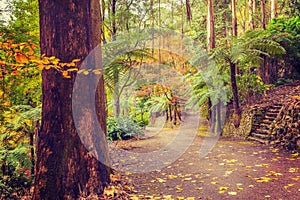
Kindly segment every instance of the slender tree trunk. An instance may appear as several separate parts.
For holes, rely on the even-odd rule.
[[[35,133],[31,132],[29,134],[29,139],[30,151],[31,167],[31,175],[34,175],[35,164],[35,160],[34,145],[34,134]]]
[[[173,105],[169,104],[169,118],[171,122],[173,120],[172,111],[172,106]]]
[[[151,12],[151,16],[152,20],[151,24],[152,28],[152,58],[154,55],[154,28],[155,24],[154,21],[155,23],[154,14],[154,7],[153,9],[154,4],[154,0],[150,0]]]
[[[190,5],[190,1],[188,0],[186,0],[186,5],[187,19],[188,22],[191,21],[192,17],[192,14]]]
[[[277,18],[278,14],[277,12],[278,4],[278,0],[271,0],[271,19]]]
[[[213,0],[207,0],[207,6],[208,10],[207,17],[207,50],[209,51],[215,48],[215,35],[214,18],[214,7]],[[212,104],[210,99],[210,97],[208,101],[209,119],[212,120],[213,118],[212,114],[215,112],[212,112]]]
[[[168,106],[167,107],[165,111],[166,113],[166,121],[170,120],[169,119]]]
[[[158,0],[158,27],[161,28],[162,28],[161,25],[161,0]],[[160,49],[161,45],[161,38],[162,40],[161,35],[158,39],[158,43],[160,44],[158,44],[159,64],[163,63],[162,62],[161,47]]]
[[[111,4],[112,8],[112,33],[114,40],[117,32],[116,21],[116,0],[112,0]]]
[[[221,133],[221,102],[218,102],[217,106],[216,104],[216,131],[217,133]]]
[[[101,27],[101,40],[104,44],[106,43],[106,39],[104,29],[105,12],[105,1],[103,0],[99,1],[101,2],[100,8],[101,7],[100,11]]]
[[[234,125],[237,129],[239,127],[240,123],[240,111],[239,102],[238,91],[236,79],[236,64],[232,63],[230,63],[230,68],[231,84],[233,95],[233,100],[234,118]]]
[[[236,0],[232,0],[232,32],[233,36],[237,36],[238,35],[237,30],[237,21],[236,6]]]
[[[208,11],[207,18],[207,49],[210,50],[214,48],[215,48],[215,36],[214,19],[214,9],[213,0],[207,0]]]
[[[249,13],[249,29],[252,30],[254,29],[254,9],[253,5],[255,0],[250,0],[248,1]]]
[[[223,16],[224,22],[223,20],[224,24],[224,38],[227,38],[228,34],[228,27],[227,22],[228,24],[227,17],[228,19],[227,14],[227,12],[225,12],[224,11]],[[223,2],[224,7],[227,6],[226,1],[226,0]]]
[[[105,184],[109,183],[109,177],[110,169],[96,159],[90,154],[82,143],[77,133],[72,115],[72,96],[75,77],[73,73],[69,79],[65,78],[55,69],[51,69],[42,71],[42,88],[43,94],[42,123],[37,145],[37,158],[35,174],[35,187],[33,197],[34,200],[40,200],[77,199],[81,196],[88,196],[94,194],[101,194]],[[99,1],[93,0],[88,1],[74,0],[59,1],[47,0],[39,0],[41,39],[40,37],[41,53],[47,56],[54,56],[61,59],[61,62],[70,62],[74,59],[79,59],[84,60],[90,51],[100,43],[101,27],[99,19],[100,15],[99,10],[100,8]],[[105,141],[99,140],[99,134],[105,134],[106,126],[105,96],[104,92],[103,77],[99,80],[97,95],[98,99],[95,106],[103,133],[96,132],[90,127],[91,137],[87,136],[87,138],[91,143],[91,148],[101,149],[100,156],[107,157],[106,150]],[[93,109],[87,106],[81,110],[82,114],[80,121],[83,127],[91,123],[95,123],[91,113]],[[82,94],[87,101],[90,101],[90,85],[86,84],[86,89]]]
[[[260,4],[261,2],[261,26],[263,30],[266,30],[266,4],[265,0],[261,0]]]
[[[114,97],[114,116],[116,117],[120,116],[120,98],[118,94],[117,93]]]

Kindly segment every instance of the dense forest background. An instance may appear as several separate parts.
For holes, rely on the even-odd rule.
[[[180,1],[164,0],[141,1],[137,0],[100,0],[99,11],[99,36],[102,44],[118,44],[118,35],[137,29],[162,28],[172,30],[194,40],[209,52],[209,56],[214,60],[223,83],[221,90],[227,94],[225,99],[218,90],[213,93],[203,78],[201,73],[183,59],[159,49],[141,49],[123,54],[113,61],[104,71],[104,83],[106,99],[107,116],[106,120],[107,136],[109,140],[127,139],[139,135],[144,127],[150,124],[154,116],[165,115],[171,127],[181,122],[182,97],[173,85],[166,82],[156,83],[135,82],[141,72],[141,66],[154,64],[160,64],[167,67],[161,69],[160,73],[167,74],[170,67],[179,74],[192,85],[188,99],[184,99],[184,103],[195,106],[207,120],[217,120],[223,115],[218,105],[229,105],[229,110],[234,113],[234,126],[239,127],[241,107],[252,102],[253,96],[260,98],[274,87],[300,79],[300,2],[292,0],[191,0]],[[0,12],[0,123],[0,198],[19,198],[28,193],[33,184],[36,161],[36,139],[41,129],[42,117],[42,73],[50,72],[61,75],[65,79],[71,79],[75,73],[89,74],[76,68],[79,61],[76,56],[70,59],[64,59],[62,55],[41,55],[40,30],[51,33],[51,27],[40,27],[39,4],[37,0],[8,0],[1,3],[3,8]],[[124,90],[129,86],[134,88],[134,95],[128,96]],[[221,132],[221,125],[216,123],[215,131]],[[67,7],[70,2],[65,1],[60,3]],[[55,14],[59,14],[57,10],[51,10]],[[48,8],[44,7],[45,14]],[[96,74],[101,72],[92,71]]]

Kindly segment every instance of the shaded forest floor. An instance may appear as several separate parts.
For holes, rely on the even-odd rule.
[[[204,158],[200,158],[199,151],[204,139],[202,136],[196,136],[192,144],[179,159],[172,163],[162,169],[146,173],[125,173],[132,180],[136,191],[132,199],[194,199],[225,199],[287,199],[291,200],[300,198],[300,156],[271,147],[250,142],[237,138],[220,138],[211,152]],[[127,150],[139,152],[150,152],[162,146],[164,142],[169,141],[174,137],[175,131],[171,129],[165,129],[159,134],[146,139],[123,141],[117,145]]]

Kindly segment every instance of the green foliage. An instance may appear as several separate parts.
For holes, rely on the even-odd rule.
[[[261,77],[253,73],[245,73],[241,75],[237,75],[237,81],[239,88],[239,93],[242,100],[247,101],[250,97],[258,94],[262,94],[266,91],[270,89],[271,86],[264,83]]]
[[[17,172],[19,173],[14,173],[10,176],[2,176],[0,179],[0,199],[20,199],[20,197],[24,196],[29,193],[28,192],[31,186],[33,181],[33,177],[28,176],[26,173],[22,172]]]
[[[38,43],[39,39],[39,21],[38,0],[10,0],[9,3],[9,7],[12,11],[11,19],[8,24],[9,25],[1,25],[0,28],[0,32],[4,34],[2,37],[15,40],[15,42],[19,43],[23,42],[27,42],[28,40],[32,40],[33,42]]]
[[[17,106],[9,107],[9,110],[1,114],[4,116],[2,123],[0,127],[0,164],[2,167],[2,171],[0,171],[1,178],[0,179],[0,190],[3,196],[1,197],[8,198],[15,198],[16,195],[23,195],[29,188],[31,184],[33,176],[31,178],[30,170],[32,166],[31,159],[29,155],[30,148],[32,148],[29,144],[29,133],[34,133],[34,128],[35,122],[41,118],[41,106],[36,107],[34,108],[30,106],[22,105]]]
[[[286,78],[279,78],[278,80],[277,78],[276,86],[283,85],[285,85],[287,83],[291,83],[294,81],[292,79]]]
[[[286,50],[286,54],[283,58],[285,62],[284,63],[283,69],[287,75],[288,74],[290,73],[290,78],[295,78],[300,77],[299,71],[300,73],[300,17],[298,16],[293,18],[288,19],[284,18],[278,18],[273,20],[268,26],[266,32],[268,34],[272,37],[283,46]]]
[[[117,119],[110,117],[107,118],[107,136],[110,141],[119,140],[125,140],[129,139],[133,137],[136,137],[142,134],[142,128],[138,125],[130,118],[127,116],[119,116]]]

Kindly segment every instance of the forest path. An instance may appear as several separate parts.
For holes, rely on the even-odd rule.
[[[300,199],[300,156],[283,151],[269,146],[265,146],[247,141],[237,138],[220,138],[210,153],[205,158],[200,158],[200,148],[205,138],[197,135],[189,147],[178,159],[162,168],[155,171],[142,173],[134,173],[126,172],[125,174],[133,181],[136,192],[134,196],[140,199],[193,199],[187,197],[194,197],[194,199],[252,199],[250,200],[263,199],[280,199],[287,200]],[[117,145],[131,152],[149,152],[160,148],[173,138],[176,131],[175,129],[163,129],[159,134],[145,139],[122,141]]]

